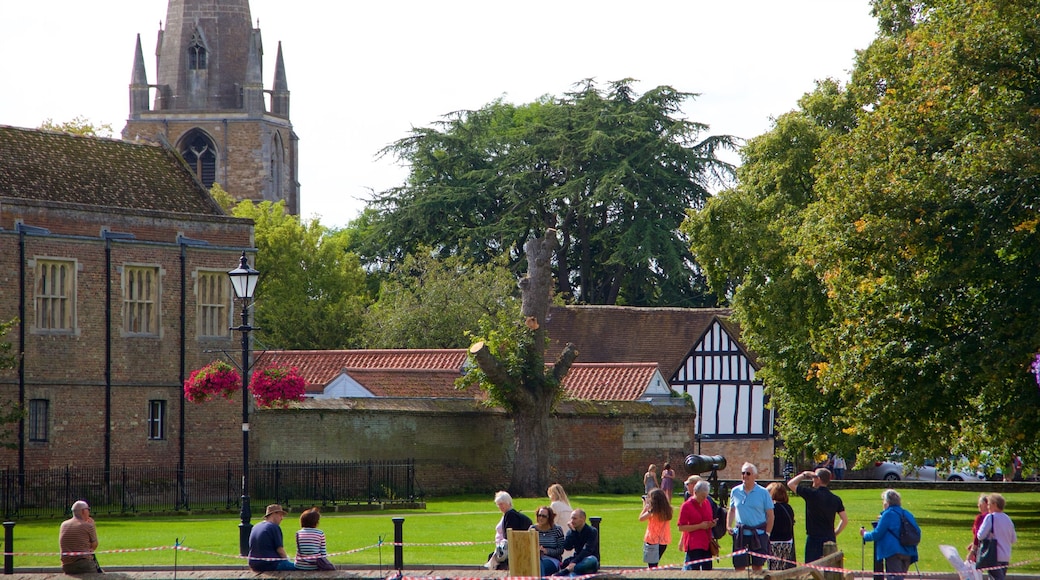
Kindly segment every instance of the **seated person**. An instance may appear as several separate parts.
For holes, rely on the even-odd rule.
[[[496,546],[502,546],[507,539],[507,530],[512,529],[525,531],[531,529],[532,523],[530,518],[514,509],[511,495],[505,491],[500,491],[496,493],[494,500],[503,515],[496,527],[496,531],[495,540]],[[503,570],[508,569],[508,560],[505,559],[497,563],[497,569]],[[494,557],[495,551],[489,557],[489,568],[491,563],[490,560]]]
[[[567,534],[564,543],[564,550],[574,550],[574,555],[563,560],[560,570],[554,575],[566,575],[573,576],[589,574],[597,572],[599,568],[599,545],[598,530],[590,525],[586,525],[586,514],[583,509],[573,509],[570,520],[570,530]]]

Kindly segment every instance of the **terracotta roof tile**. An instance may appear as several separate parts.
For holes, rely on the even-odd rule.
[[[606,306],[553,306],[545,325],[551,340],[547,357],[555,357],[569,341],[579,349],[578,361],[583,363],[598,362],[657,362],[665,380],[670,380],[696,344],[710,327],[711,321],[717,317],[727,317],[731,312],[727,309],[701,309]]]
[[[225,214],[175,153],[161,146],[135,144],[118,140],[80,136],[56,132],[0,126],[0,196],[39,201],[84,204],[106,207],[215,215]]]
[[[658,368],[657,363],[574,363],[563,382],[567,398],[586,400],[632,401],[639,399],[644,393]]]

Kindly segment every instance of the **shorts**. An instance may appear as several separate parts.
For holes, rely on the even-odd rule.
[[[739,555],[733,556],[732,560],[734,568],[747,568],[750,560],[750,566],[757,567],[764,566],[766,558],[756,555],[745,553]],[[753,553],[759,554],[770,555],[770,543],[767,537],[761,546],[755,546],[745,543],[745,547]]]

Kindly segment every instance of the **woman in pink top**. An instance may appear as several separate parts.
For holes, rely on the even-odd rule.
[[[656,568],[671,539],[671,533],[670,522],[674,513],[665,493],[659,488],[651,490],[644,501],[643,509],[639,517],[639,521],[647,521],[647,529],[643,539],[646,545],[657,546],[657,561],[647,563],[649,568]]]
[[[712,555],[709,547],[712,539],[712,529],[716,522],[713,517],[711,504],[708,499],[708,494],[710,487],[707,481],[700,480],[697,476],[692,476],[686,480],[687,490],[691,493],[690,497],[681,507],[678,522],[678,528],[682,533],[680,544],[680,549],[685,551],[685,559],[684,570],[712,570]]]

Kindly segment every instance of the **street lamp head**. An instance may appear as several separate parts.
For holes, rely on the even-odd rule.
[[[245,252],[243,250],[239,266],[235,269],[227,272],[237,297],[241,299],[252,299],[253,295],[260,273],[248,265]]]

